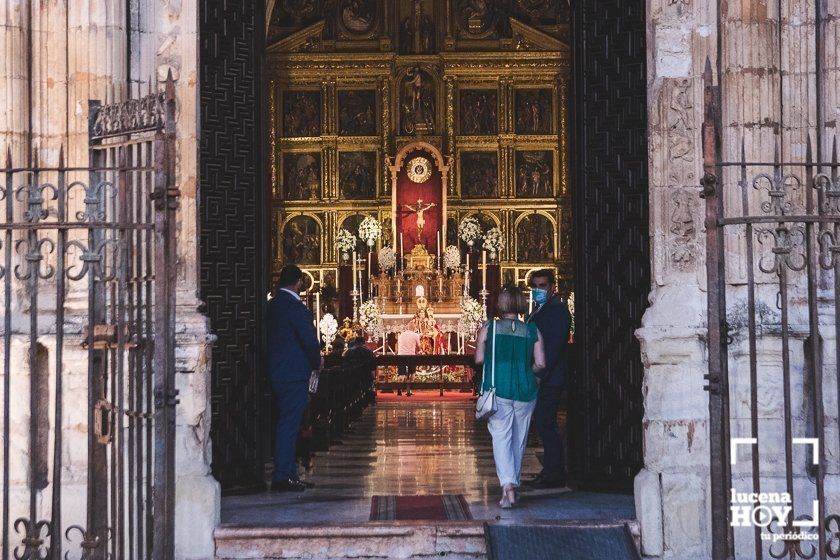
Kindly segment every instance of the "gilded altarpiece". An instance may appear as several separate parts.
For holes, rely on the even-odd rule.
[[[356,234],[362,218],[373,215],[383,226],[384,236],[376,243],[397,246],[400,237],[394,225],[391,166],[402,149],[420,142],[433,147],[446,163],[445,212],[438,221],[445,245],[456,244],[457,223],[467,215],[477,216],[483,228],[500,227],[506,246],[499,256],[502,281],[524,283],[531,269],[555,266],[563,289],[571,288],[571,200],[568,177],[569,24],[564,1],[512,0],[506,12],[499,3],[423,0],[401,0],[397,2],[304,2],[306,9],[297,13],[286,5],[270,19],[268,61],[270,96],[268,106],[273,233],[273,274],[286,262],[301,262],[317,289],[334,292],[341,258],[334,246],[337,232],[343,228]],[[435,231],[422,234],[431,253],[435,252]]]

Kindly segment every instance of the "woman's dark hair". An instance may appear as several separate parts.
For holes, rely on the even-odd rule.
[[[278,281],[278,287],[283,287],[292,286],[298,282],[303,277],[303,273],[299,267],[293,264],[289,264],[284,266],[281,270]]]

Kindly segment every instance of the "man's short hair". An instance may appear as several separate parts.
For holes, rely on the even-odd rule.
[[[283,287],[292,286],[298,282],[303,276],[302,270],[297,266],[293,264],[289,264],[284,266],[281,270],[278,281],[278,286]]]
[[[551,269],[540,269],[532,273],[530,277],[529,282],[537,277],[546,278],[551,285],[555,285],[555,272]]]

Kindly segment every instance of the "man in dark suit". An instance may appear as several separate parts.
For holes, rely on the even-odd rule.
[[[567,364],[567,346],[570,334],[571,316],[567,305],[555,291],[555,274],[550,268],[533,272],[530,279],[532,290],[532,298],[536,305],[527,320],[536,324],[543,337],[546,356],[546,368],[536,374],[541,379],[533,420],[544,447],[543,469],[529,485],[544,488],[564,487],[566,483],[564,446],[557,425],[557,415],[561,393],[565,389]]]
[[[268,305],[267,322],[268,370],[277,405],[277,418],[275,448],[275,465],[272,483],[272,491],[301,491],[314,485],[302,481],[298,478],[296,459],[296,444],[305,408],[309,400],[308,391],[311,373],[323,367],[319,343],[311,312],[302,303],[299,294],[303,284],[303,273],[296,265],[285,265],[281,271],[276,292]]]

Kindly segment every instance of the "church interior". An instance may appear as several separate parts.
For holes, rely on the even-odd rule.
[[[561,0],[474,1],[408,0],[381,2],[370,0],[277,0],[269,3],[266,64],[272,279],[287,262],[301,266],[307,278],[302,297],[314,315],[327,354],[340,353],[343,341],[361,334],[378,356],[398,354],[398,337],[411,326],[421,336],[417,355],[463,355],[473,353],[476,329],[492,314],[500,287],[510,284],[525,288],[533,270],[549,268],[556,272],[559,294],[573,305],[572,204],[569,171],[570,20],[568,4]],[[467,365],[441,362],[416,368],[414,387],[468,391],[474,378]],[[399,368],[394,364],[379,366],[375,381],[382,391],[400,390]]]

